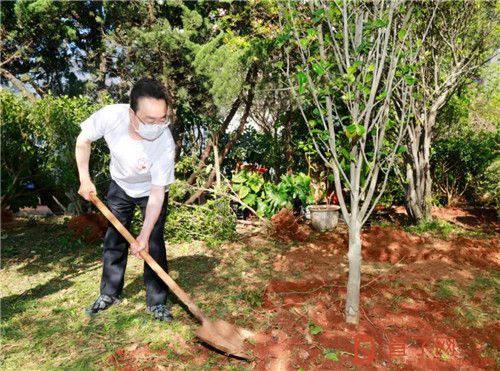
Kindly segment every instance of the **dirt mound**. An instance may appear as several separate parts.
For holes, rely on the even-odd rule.
[[[456,236],[446,240],[429,239],[413,235],[398,229],[375,226],[362,233],[362,256],[363,262],[398,263],[416,263],[414,267],[427,266],[439,266],[441,271],[447,271],[446,266],[453,270],[460,269],[463,265],[472,266],[480,269],[486,267],[500,267],[500,253],[497,248],[500,244],[500,239],[495,237],[487,239],[477,239],[461,236]],[[277,272],[287,272],[294,275],[298,275],[303,279],[327,280],[347,276],[347,266],[348,237],[345,229],[339,228],[334,232],[323,233],[309,242],[302,244],[276,256],[273,266]],[[434,276],[437,272],[430,270],[429,275]]]
[[[418,236],[411,235],[402,230],[375,226],[362,233],[362,252],[363,260],[396,263],[402,258],[416,260],[422,257],[426,253],[422,249],[424,243],[424,239]]]
[[[487,239],[481,240],[463,236],[461,236],[453,240],[453,245],[450,251],[450,258],[456,262],[460,263],[465,262],[469,263],[477,267],[482,267],[493,266],[500,267],[500,253],[498,250],[498,246],[500,246],[500,238],[495,237]]]
[[[274,269],[279,272],[287,272],[299,274],[304,278],[328,279],[338,276],[339,270],[345,264],[347,249],[347,234],[338,230],[338,232],[330,232],[322,234],[321,238],[294,248],[284,254],[278,255],[273,265]]]
[[[84,237],[85,242],[90,243],[103,239],[108,226],[108,222],[104,216],[100,214],[91,213],[93,214],[88,214],[77,216],[72,217],[67,226],[70,231],[75,239],[82,237]]]
[[[292,210],[285,208],[283,208],[276,214],[271,218],[271,222],[275,230],[276,237],[281,240],[285,242],[294,241],[302,241],[306,240],[309,235],[310,231],[307,227],[303,225],[299,225],[298,220],[294,215]]]
[[[484,231],[500,231],[500,225],[496,210],[492,209],[482,209],[476,208],[465,209],[454,207],[438,208],[433,206],[432,215],[437,218],[442,219],[468,230],[477,230],[478,228]]]
[[[465,263],[479,267],[488,266],[500,266],[500,253],[496,250],[500,242],[499,238],[494,237],[487,239],[477,239],[461,236],[456,236],[452,237],[448,240],[434,240],[412,235],[401,230],[375,226],[362,234],[363,247],[362,252],[363,260],[395,263],[401,260],[407,262],[413,262],[439,260],[451,264],[459,265]]]

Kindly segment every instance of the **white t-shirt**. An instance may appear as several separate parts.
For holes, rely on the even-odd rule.
[[[93,114],[81,124],[82,134],[92,142],[103,137],[106,141],[111,154],[110,169],[111,178],[132,198],[149,196],[152,185],[166,186],[167,191],[174,178],[175,144],[169,127],[154,141],[132,139],[128,132],[130,120],[128,104],[115,104],[105,106]]]

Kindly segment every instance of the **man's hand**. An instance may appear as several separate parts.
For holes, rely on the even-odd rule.
[[[133,255],[140,259],[142,259],[139,253],[139,252],[144,250],[144,251],[149,253],[149,236],[146,236],[142,234],[138,234],[140,235],[136,238],[137,242],[138,243],[131,244],[131,250]]]
[[[96,195],[96,188],[92,181],[89,179],[90,180],[85,180],[81,181],[81,182],[78,192],[85,200],[89,201],[90,199],[90,193],[95,193]]]

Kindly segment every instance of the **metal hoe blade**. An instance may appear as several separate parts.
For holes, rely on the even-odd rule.
[[[233,355],[242,358],[247,359],[251,358],[245,350],[245,340],[253,334],[250,331],[239,328],[223,320],[219,320],[212,322],[207,320],[202,323],[202,327],[197,330],[196,335],[203,341],[227,354]]]

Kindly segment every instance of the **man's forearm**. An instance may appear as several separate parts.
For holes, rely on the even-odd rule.
[[[90,156],[91,150],[91,141],[85,138],[80,135],[77,139],[75,150],[75,157],[79,174],[80,181],[90,180],[89,165]]]
[[[157,221],[161,211],[165,197],[165,187],[161,186],[152,186],[148,202],[146,208],[145,218],[141,232],[141,236],[142,235],[149,237]]]

